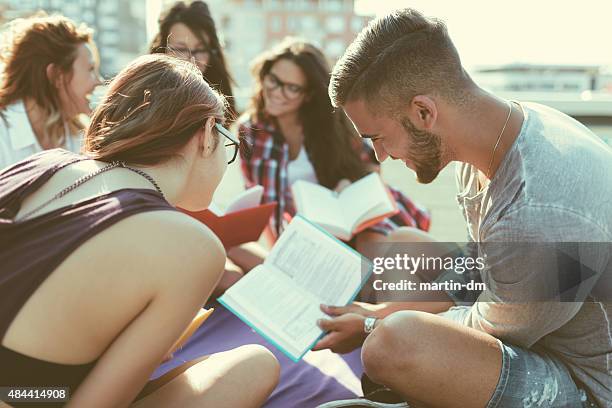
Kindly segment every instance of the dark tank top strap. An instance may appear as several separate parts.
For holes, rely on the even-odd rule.
[[[9,167],[0,172],[0,222],[3,220],[12,220],[18,212],[22,202],[27,195],[41,187],[46,182],[58,171],[71,164],[84,160],[89,160],[86,156],[76,154],[63,149],[52,149],[33,155],[28,158]]]

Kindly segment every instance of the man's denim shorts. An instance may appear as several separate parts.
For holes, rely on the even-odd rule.
[[[519,347],[506,344],[498,340],[502,351],[502,367],[499,380],[495,390],[486,408],[599,408],[586,391],[575,383],[568,370],[564,365],[546,353],[527,350]]]

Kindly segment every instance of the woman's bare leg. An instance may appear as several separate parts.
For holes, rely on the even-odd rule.
[[[228,249],[226,262],[224,272],[219,282],[212,295],[213,298],[217,298],[244,276],[248,272],[256,266],[263,262],[268,252],[262,246],[255,242],[252,242]]]
[[[225,263],[224,271],[219,282],[215,288],[211,296],[211,299],[215,299],[220,296],[228,289],[244,276],[244,272],[242,268],[237,265],[228,257]]]
[[[246,273],[258,265],[263,263],[268,254],[269,251],[257,242],[251,242],[228,249],[228,257]]]
[[[133,407],[213,407],[259,407],[263,404],[274,389],[278,381],[280,368],[276,359],[265,347],[254,345],[247,345],[225,352],[214,354],[201,359],[181,373],[175,372],[175,377],[145,397],[134,403]]]

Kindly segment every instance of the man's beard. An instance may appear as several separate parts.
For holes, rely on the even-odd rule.
[[[441,148],[441,138],[436,134],[422,130],[417,129],[407,116],[401,118],[401,124],[409,136],[409,143],[405,158],[414,164],[418,182],[424,184],[431,183],[437,176],[441,170],[442,155]]]

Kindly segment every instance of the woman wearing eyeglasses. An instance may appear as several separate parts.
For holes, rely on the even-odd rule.
[[[193,59],[205,78],[211,86],[225,96],[229,104],[226,120],[232,121],[235,117],[235,105],[231,85],[233,81],[227,68],[224,55],[217,34],[216,27],[208,6],[205,2],[196,0],[188,3],[181,1],[175,3],[159,17],[159,32],[154,38],[150,46],[150,53],[165,53],[189,60]]]
[[[25,387],[66,387],[69,393],[55,395],[64,401],[44,406],[63,406],[69,394],[68,407],[128,407],[136,398],[138,407],[257,407],[263,404],[278,382],[278,364],[274,356],[262,346],[250,345],[200,358],[172,370],[156,380],[147,382],[216,286],[223,271],[225,252],[217,237],[201,223],[177,210],[176,206],[195,211],[207,208],[229,162],[235,158],[236,142],[223,127],[225,99],[210,88],[195,65],[163,54],[141,56],[117,75],[93,115],[85,136],[85,152],[82,156],[62,149],[47,150],[0,171],[0,384],[18,389]]]
[[[288,39],[277,47],[261,55],[253,67],[256,89],[250,109],[239,123],[239,132],[252,147],[252,153],[242,158],[242,169],[248,187],[257,184],[264,186],[264,201],[278,201],[278,210],[272,226],[275,233],[282,232],[283,213],[294,215],[295,211],[290,187],[296,180],[305,180],[317,183],[331,189],[340,189],[373,171],[377,171],[379,167],[371,148],[360,139],[344,113],[333,108],[327,93],[330,69],[321,51],[311,44],[295,39]],[[391,191],[400,209],[400,213],[358,234],[352,243],[359,250],[368,242],[377,241],[397,226],[410,226],[428,230],[430,218],[427,212],[418,208],[413,202],[396,190]]]

